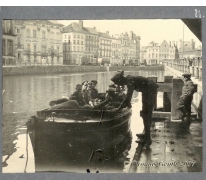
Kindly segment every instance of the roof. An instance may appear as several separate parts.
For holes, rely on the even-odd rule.
[[[83,30],[88,33],[99,35],[96,29],[96,28],[83,27]]]
[[[56,20],[47,20],[51,23],[57,25],[64,26],[64,25],[60,23]]]
[[[112,38],[109,34],[105,33],[99,32],[99,36],[102,37],[112,39]]]
[[[82,29],[78,23],[74,22],[69,25],[65,27],[63,27],[63,33],[76,32],[85,33],[84,29],[83,31]]]

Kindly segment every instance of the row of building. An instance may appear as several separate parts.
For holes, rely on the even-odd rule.
[[[153,42],[153,41],[146,46],[141,47],[140,54],[140,63],[146,64],[149,65],[159,64],[163,63],[164,60],[172,59],[185,58],[191,58],[191,59],[202,56],[202,49],[201,47],[195,48],[195,43],[192,38],[191,41],[185,41],[179,40],[179,45],[178,42],[172,41],[168,42],[165,40],[161,43],[160,44],[158,43]]]
[[[15,65],[23,63],[56,64],[74,65],[107,63],[116,64],[124,64],[137,62],[140,55],[140,37],[136,35],[132,32],[114,36],[110,36],[109,32],[103,33],[97,31],[95,27],[91,28],[83,26],[83,21],[79,21],[79,23],[73,23],[65,27],[57,21],[51,20],[3,20],[3,65]]]
[[[160,64],[165,59],[175,59],[186,55],[189,50],[194,54],[195,47],[195,43],[193,40],[190,42],[184,41],[184,46],[181,41],[179,42],[180,46],[178,51],[178,42],[168,42],[165,40],[160,44],[153,42],[149,43],[148,46],[143,46],[140,50],[140,36],[138,36],[132,31],[120,34],[110,35],[108,31],[104,33],[97,31],[96,27],[84,27],[82,19],[78,23],[74,22],[67,26],[65,26],[55,20],[3,20],[3,65],[31,64],[35,63],[40,64],[78,65],[95,64],[114,64],[112,65],[121,64],[137,64],[144,63],[149,65]]]

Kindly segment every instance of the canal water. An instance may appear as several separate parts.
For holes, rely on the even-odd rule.
[[[99,92],[105,92],[108,85],[112,83],[109,79],[117,72],[104,72],[94,73],[57,74],[53,75],[13,76],[3,76],[3,121],[2,119],[3,127],[2,126],[3,133],[2,168],[9,167],[9,160],[15,153],[19,147],[18,143],[20,135],[26,133],[26,128],[25,124],[32,115],[35,115],[36,111],[44,109],[49,107],[49,102],[52,100],[64,97],[69,97],[69,95],[75,91],[76,84],[81,84],[85,80],[89,81],[94,80],[98,80],[97,88]],[[132,103],[133,109],[133,114],[131,118],[131,130],[130,134],[119,137],[125,141],[120,146],[117,147],[114,153],[110,153],[111,159],[115,159],[112,164],[118,164],[118,168],[116,165],[113,168],[112,166],[104,167],[101,172],[126,172],[128,159],[131,159],[134,154],[137,144],[135,143],[136,137],[136,133],[141,133],[142,129],[143,129],[142,120],[139,116],[139,110],[141,110],[141,93],[134,92]],[[125,75],[140,75],[146,77],[154,75],[158,77],[158,82],[163,82],[165,73],[164,71],[138,71],[136,72],[125,72]],[[158,94],[158,98],[162,98],[162,94]],[[93,169],[94,173],[96,170],[94,167]],[[13,172],[12,168],[10,172]],[[126,147],[122,149],[121,147]]]

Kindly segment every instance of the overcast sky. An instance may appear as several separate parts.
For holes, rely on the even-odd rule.
[[[83,26],[88,27],[96,27],[98,31],[103,32],[109,31],[109,35],[119,34],[132,31],[137,35],[141,37],[140,45],[145,46],[152,41],[154,41],[158,43],[160,43],[164,40],[171,41],[178,41],[183,38],[183,25],[184,27],[184,41],[190,41],[192,38],[196,43],[196,47],[200,45],[202,46],[202,44],[190,30],[181,20],[177,19],[147,19],[149,20],[146,19],[142,20],[83,20]],[[60,22],[65,25],[68,25],[73,22],[78,22],[78,20],[61,20]]]

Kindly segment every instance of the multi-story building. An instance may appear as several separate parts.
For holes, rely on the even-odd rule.
[[[110,64],[111,62],[112,48],[111,50],[112,44],[112,38],[109,34],[109,31],[105,32],[107,33],[103,33],[99,32],[99,54],[98,63],[103,64]]]
[[[112,40],[111,51],[111,56],[110,63],[114,65],[120,64],[121,56],[121,50],[120,48],[121,44],[121,40],[119,39],[119,35],[114,35],[116,36],[112,36]]]
[[[84,64],[96,64],[97,62],[98,57],[99,39],[99,34],[96,29],[95,27],[91,28],[83,27],[83,21],[81,20],[80,19],[79,23],[74,22],[64,28],[63,34],[64,52],[64,64],[75,64],[79,65]]]
[[[150,65],[159,64],[159,56],[160,48],[159,44],[152,41],[153,42],[149,43],[147,47],[146,60],[147,65]]]
[[[99,33],[96,29],[96,27],[91,28],[87,27],[83,27],[83,21],[80,21],[78,22],[82,24],[82,28],[85,32],[86,39],[85,40],[85,55],[89,60],[89,64],[97,64],[99,51]]]
[[[63,28],[63,59],[64,63],[63,64],[67,65],[76,64],[81,65],[79,64],[84,64],[88,63],[88,60],[85,55],[85,36],[86,38],[85,31],[82,29],[81,24],[75,23],[73,23]]]
[[[16,39],[15,47],[16,61],[18,63],[26,63],[30,64],[35,63],[44,65],[45,64],[63,64],[63,60],[62,39],[62,29],[63,25],[56,21],[52,20],[15,20]]]
[[[15,59],[15,50],[14,46],[15,40],[15,31],[14,20],[3,20],[3,38],[2,47],[3,53],[2,51],[3,56],[3,60],[2,64],[3,66],[10,65],[14,65],[16,64]]]
[[[140,57],[140,37],[135,35],[131,30],[130,35],[127,32],[123,34],[123,32],[120,36],[121,44],[121,63],[124,64],[137,64]]]
[[[138,36],[132,31],[130,31],[130,39],[134,41],[135,45],[135,51],[136,49],[135,54],[135,64],[139,64],[140,58],[140,40],[141,40],[140,36]]]
[[[160,45],[160,52],[159,57],[160,61],[164,61],[164,59],[169,59],[169,56],[170,46],[166,40],[164,40]]]
[[[147,47],[148,46],[143,46],[140,51],[140,60],[139,64],[144,63],[146,63]]]
[[[195,49],[195,42],[192,38],[191,41],[187,41],[179,40],[179,52],[192,50]]]

